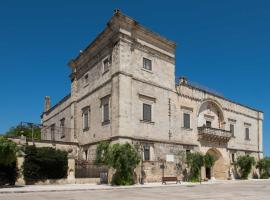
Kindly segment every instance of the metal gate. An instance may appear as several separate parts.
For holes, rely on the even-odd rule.
[[[103,183],[107,183],[108,181],[108,167],[106,166],[98,165],[94,165],[94,164],[84,160],[76,160],[75,165],[75,178],[100,178],[100,182]]]

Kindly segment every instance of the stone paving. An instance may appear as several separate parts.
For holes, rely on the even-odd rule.
[[[0,200],[43,200],[47,199],[54,200],[54,199],[61,200],[71,200],[108,199],[112,200],[127,199],[134,200],[132,199],[145,200],[166,200],[183,199],[188,200],[195,199],[220,200],[218,199],[234,200],[232,199],[241,200],[258,199],[263,200],[270,199],[270,180],[257,181],[251,180],[253,181],[234,181],[212,182],[212,184],[184,184],[180,185],[172,184],[165,186],[158,184],[148,184],[144,186],[120,187],[101,186],[91,185],[77,185],[75,188],[75,185],[50,186],[27,186],[28,190],[20,191],[20,193],[3,193],[4,189],[0,189]],[[35,192],[27,192],[31,189],[35,188]],[[61,188],[62,190],[57,191],[57,188]],[[47,192],[44,188],[48,189]],[[40,191],[37,190],[38,187]]]

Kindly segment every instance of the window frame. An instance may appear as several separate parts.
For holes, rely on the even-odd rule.
[[[63,117],[60,121],[61,137],[61,138],[65,138],[66,134],[65,136],[65,123],[66,119],[64,118]]]
[[[143,146],[143,160],[146,161],[151,161],[151,150],[150,145],[146,144]],[[146,154],[147,151],[148,154]]]
[[[191,114],[186,112],[183,112],[183,128],[187,129],[191,129]],[[188,126],[185,125],[187,125],[186,122],[186,116],[188,116]]]
[[[88,131],[90,128],[90,107],[88,106],[82,109],[82,126],[83,132]],[[87,115],[87,120],[85,118]],[[86,123],[87,122],[87,125]]]
[[[232,133],[232,137],[235,137],[235,124],[230,123],[230,132]]]
[[[250,140],[250,127],[245,127],[245,140]]]
[[[107,56],[103,59],[102,60],[102,72],[103,74],[109,71],[110,68],[112,63],[111,59],[112,61],[111,56]],[[103,63],[107,60],[108,64],[106,69],[105,67],[105,64]]]
[[[142,121],[147,122],[152,122],[152,113],[153,111],[152,104],[148,104],[150,103],[143,102],[142,105]],[[144,111],[146,105],[146,107],[149,106],[150,110],[150,117],[149,115],[150,119],[146,119],[145,110]]]
[[[50,128],[51,136],[51,140],[54,141],[56,140],[55,134],[55,130],[56,126],[55,123],[51,125]]]
[[[109,124],[111,120],[111,110],[110,105],[111,107],[110,99],[110,95],[108,95],[102,98],[101,99],[101,104],[102,124],[103,125]],[[105,105],[109,106],[106,108],[108,109],[107,114],[108,115],[105,120]]]
[[[152,71],[152,60],[148,58],[144,57],[143,58],[143,69],[150,71]],[[150,67],[146,64],[149,63],[150,63]]]

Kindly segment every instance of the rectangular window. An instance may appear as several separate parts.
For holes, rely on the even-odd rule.
[[[143,68],[151,71],[152,69],[152,61],[150,59],[144,58],[143,59]]]
[[[102,124],[104,125],[110,123],[110,105],[109,100],[110,102],[110,97],[108,96],[101,99],[102,117]]]
[[[211,121],[206,121],[206,127],[211,128],[211,123],[212,125]]]
[[[236,162],[235,161],[235,154],[233,153],[231,154],[232,158],[232,163]]]
[[[103,61],[103,73],[107,72],[108,71],[110,66],[111,66],[111,60],[110,56],[108,57],[106,57]]]
[[[90,111],[88,107],[87,109],[83,109],[83,115],[82,113],[83,117],[83,130],[86,131],[89,129],[89,111]]]
[[[106,122],[110,121],[109,116],[109,104],[107,103],[103,105],[103,121]]]
[[[230,133],[231,131],[233,138],[234,136],[234,125],[232,124],[230,124]]]
[[[51,140],[54,141],[55,141],[55,124],[51,125],[50,130],[51,128]]]
[[[151,122],[153,120],[151,118],[153,117],[150,115],[152,115],[151,111],[152,113],[152,106],[148,104],[145,104],[144,102],[143,107],[143,121],[147,121]]]
[[[64,138],[65,136],[65,118],[64,118],[60,120],[60,126],[61,134],[61,138]]]
[[[144,145],[144,160],[146,161],[150,161],[150,146],[148,145]]]
[[[186,113],[184,113],[183,116],[184,124],[184,128],[190,129],[190,114]]]
[[[245,130],[245,138],[246,140],[250,140],[250,136],[249,133],[250,131],[248,127],[246,127]]]

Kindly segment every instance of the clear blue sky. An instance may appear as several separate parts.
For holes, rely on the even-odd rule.
[[[102,30],[113,13],[113,8],[120,8],[122,12],[132,17],[144,25],[177,43],[176,76],[185,75],[191,80],[218,91],[228,98],[261,110],[265,111],[264,132],[264,147],[266,155],[270,155],[270,126],[269,122],[270,108],[270,1],[239,0],[235,1],[197,0],[182,1],[178,0],[97,0],[86,1],[74,0],[53,0],[33,1],[10,0],[0,2],[0,70],[1,75],[0,82],[0,133],[4,133],[9,127],[23,121],[40,122],[40,115],[43,110],[43,100],[45,95],[50,95],[54,104],[70,91],[69,70],[66,63],[78,54],[79,50],[84,48]]]

